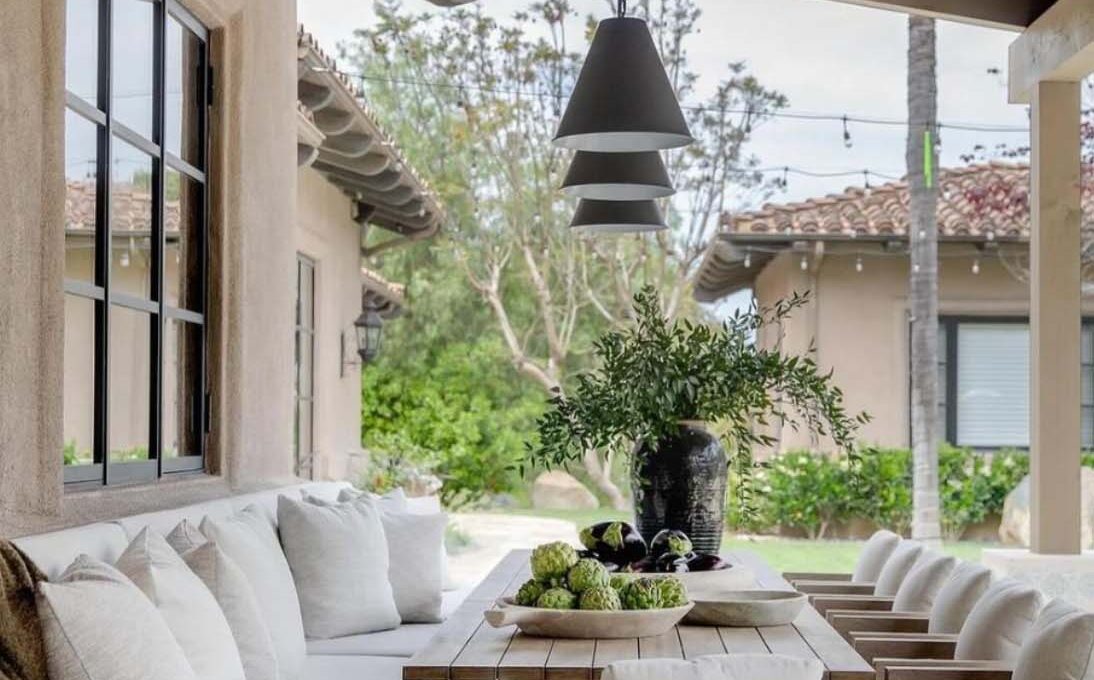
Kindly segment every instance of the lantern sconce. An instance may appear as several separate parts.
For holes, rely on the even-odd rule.
[[[347,367],[356,366],[363,366],[375,360],[381,349],[384,322],[374,306],[367,306],[354,322],[354,338],[356,342],[356,358],[352,357],[347,347],[346,333],[340,334],[342,365],[341,377],[345,377]]]

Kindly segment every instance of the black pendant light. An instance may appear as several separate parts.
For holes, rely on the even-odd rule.
[[[645,20],[626,17],[626,0],[618,0],[619,15],[600,22],[554,141],[557,146],[572,149],[603,152],[651,151],[686,146],[694,141]]]
[[[567,195],[582,198],[605,200],[642,200],[669,197],[675,192],[660,154],[655,151],[619,153],[605,153],[577,151],[562,186],[562,192]]]
[[[652,200],[636,201],[612,201],[585,199],[580,201],[570,227],[579,233],[592,235],[629,234],[659,231],[667,228],[656,202]]]

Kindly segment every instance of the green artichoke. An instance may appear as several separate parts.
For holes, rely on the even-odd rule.
[[[621,595],[621,599],[624,609],[631,610],[643,610],[658,609],[662,608],[661,590],[655,578],[644,577],[635,579],[624,588]]]
[[[539,598],[548,588],[548,586],[531,578],[521,586],[516,594],[515,599],[516,604],[521,606],[532,607],[536,606],[536,603]]]
[[[563,588],[556,587],[547,590],[537,599],[536,606],[540,608],[553,609],[574,609],[577,603],[577,597],[569,591]]]
[[[577,552],[572,546],[564,542],[553,542],[536,547],[531,556],[531,569],[533,577],[537,580],[547,582],[557,579],[564,579],[570,570],[578,561]]]
[[[657,585],[660,592],[661,602],[661,606],[665,608],[681,607],[687,604],[689,600],[688,594],[685,585],[679,578],[672,576],[664,576],[656,579]]]
[[[622,609],[622,603],[617,591],[609,586],[595,586],[584,591],[581,595],[579,601],[579,608],[583,610],[617,611]]]
[[[591,588],[609,585],[610,575],[605,566],[595,559],[585,558],[578,561],[568,572],[567,579],[570,591],[580,594]]]
[[[610,574],[609,585],[618,592],[620,592],[629,584],[632,579],[623,574]]]

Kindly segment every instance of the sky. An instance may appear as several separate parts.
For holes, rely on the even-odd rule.
[[[697,0],[704,13],[689,48],[692,65],[700,77],[697,98],[710,91],[725,74],[728,62],[742,60],[762,84],[788,96],[790,112],[905,120],[907,17],[902,14],[825,0]],[[906,129],[900,125],[850,124],[851,145],[845,144],[841,121],[808,121],[779,118],[756,128],[749,149],[764,167],[789,167],[818,173],[853,172],[848,176],[817,178],[790,173],[787,190],[768,198],[773,202],[796,201],[841,191],[851,185],[863,186],[863,169],[897,178],[903,174]],[[1027,129],[1028,108],[1007,104],[1005,76],[1008,47],[1017,33],[939,21],[938,36],[939,82],[939,119],[944,123]],[[332,54],[339,42],[351,38],[353,29],[372,24],[371,0],[298,0],[298,18]],[[1029,139],[1026,132],[964,131],[944,128],[941,134],[942,166],[964,165],[960,155],[970,153],[977,144],[992,148],[999,143],[1022,145]],[[532,0],[477,0],[483,10],[505,20]],[[581,15],[608,16],[608,3],[604,0],[570,0]],[[444,12],[423,0],[404,0],[404,6],[412,10]],[[874,175],[869,181],[875,185],[888,180]]]

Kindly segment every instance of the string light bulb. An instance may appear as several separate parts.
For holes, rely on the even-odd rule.
[[[917,263],[913,265],[912,269],[914,273],[918,273],[920,270],[920,265]]]
[[[978,275],[980,272],[980,262],[979,258],[975,258],[972,264],[971,270],[973,275]]]
[[[857,273],[861,273],[863,270],[863,261],[861,256],[857,256],[855,264],[855,269]]]
[[[743,262],[743,266],[747,269],[751,268],[751,252],[746,250],[745,256]]]
[[[803,272],[808,270],[808,261],[806,255],[802,255],[800,263],[800,268]]]

